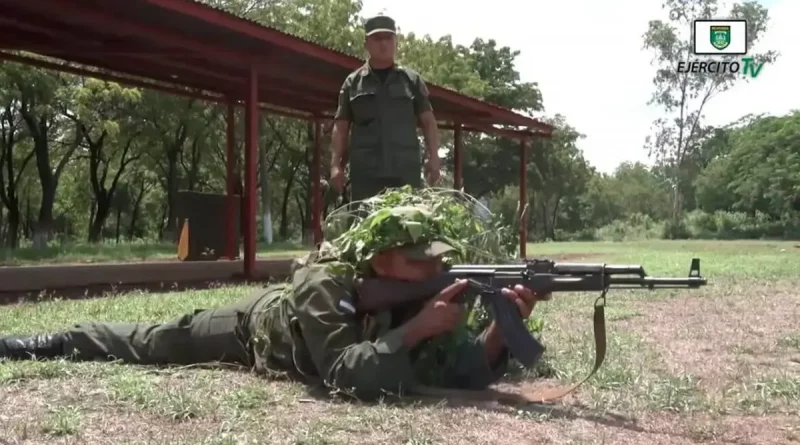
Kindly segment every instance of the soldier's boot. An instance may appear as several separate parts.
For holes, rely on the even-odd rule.
[[[0,359],[21,360],[51,359],[65,356],[65,346],[66,338],[65,334],[58,333],[54,334],[41,334],[25,336],[12,336],[0,338]]]

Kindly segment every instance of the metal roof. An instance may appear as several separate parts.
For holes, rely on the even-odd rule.
[[[0,58],[104,78],[110,80],[223,102],[231,100],[240,101],[245,97],[250,68],[255,67],[259,76],[259,100],[274,110],[298,117],[331,116],[336,109],[338,92],[345,77],[363,64],[363,60],[237,16],[192,0],[0,0]],[[552,127],[522,114],[431,84],[430,96],[438,121],[463,124],[469,130],[519,137],[524,134],[551,135]],[[13,54],[14,49],[29,52],[103,71],[66,66],[62,63],[44,62]],[[524,132],[497,129],[494,125],[508,126]]]

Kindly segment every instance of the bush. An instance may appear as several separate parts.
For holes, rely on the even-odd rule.
[[[648,215],[636,213],[631,215],[625,220],[617,220],[595,231],[595,238],[599,240],[612,241],[620,242],[634,240],[659,238],[663,231],[664,223],[656,221]]]
[[[555,234],[556,240],[561,241],[597,241],[596,234],[597,230],[593,228],[588,228],[575,232],[569,232],[559,229],[555,229]],[[546,241],[544,240],[539,240],[534,237],[528,237],[534,241]]]
[[[689,239],[692,237],[690,231],[684,218],[675,222],[670,219],[666,221],[663,226],[662,233],[661,237],[665,239],[670,239],[674,240],[679,239]]]
[[[719,211],[712,213],[707,213],[699,210],[695,210],[685,215],[684,220],[692,238],[705,239],[800,239],[800,214],[787,214],[778,219],[774,219],[763,213],[757,212],[754,216],[741,212],[729,212]]]
[[[557,231],[558,239],[564,241],[592,241],[599,240],[616,242],[662,238],[667,239],[710,239],[723,240],[746,239],[800,239],[800,213],[787,214],[778,219],[770,218],[767,214],[759,213],[751,215],[741,212],[729,212],[719,211],[712,213],[695,210],[686,214],[677,224],[670,221],[657,221],[645,214],[634,214],[625,219],[616,220],[609,224],[596,229],[586,229],[572,233]]]

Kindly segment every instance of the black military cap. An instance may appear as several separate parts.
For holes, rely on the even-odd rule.
[[[386,32],[396,34],[396,30],[395,21],[391,18],[387,16],[383,15],[378,15],[369,19],[365,23],[365,30],[366,36],[369,36],[378,33]]]

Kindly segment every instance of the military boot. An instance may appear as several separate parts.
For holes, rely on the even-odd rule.
[[[66,338],[64,334],[39,334],[27,336],[12,336],[0,338],[0,359],[19,360],[26,360],[47,359],[60,357],[65,355],[64,347]]]

